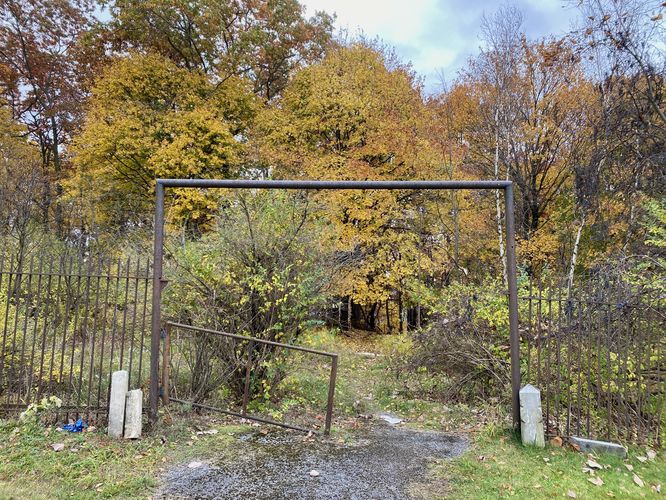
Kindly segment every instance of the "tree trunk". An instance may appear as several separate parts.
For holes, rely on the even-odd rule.
[[[574,275],[582,231],[586,221],[586,217],[583,215],[579,226],[577,232],[572,252],[572,255],[569,269],[567,286],[568,290],[568,298],[571,298],[574,280]]]

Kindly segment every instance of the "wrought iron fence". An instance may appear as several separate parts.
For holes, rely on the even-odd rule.
[[[121,369],[129,370],[131,387],[144,387],[148,379],[150,340],[149,316],[150,312],[151,266],[147,260],[124,258],[84,257],[73,255],[50,255],[43,253],[24,258],[12,253],[3,253],[0,257],[0,413],[16,413],[43,397],[56,396],[62,400],[61,411],[57,417],[66,419],[82,417],[94,422],[106,417],[111,372]]]
[[[565,288],[530,284],[529,291],[521,297],[521,338],[523,383],[531,383],[541,389],[546,430],[549,436],[581,436],[630,443],[647,443],[659,446],[664,442],[665,423],[664,406],[666,399],[666,325],[664,313],[665,296],[660,290],[626,282],[621,279],[596,278],[588,280],[571,291]]]

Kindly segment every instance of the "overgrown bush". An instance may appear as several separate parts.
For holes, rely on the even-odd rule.
[[[473,291],[465,286],[453,286],[439,298],[433,319],[426,328],[412,334],[413,348],[407,359],[408,369],[420,372],[426,371],[433,375],[445,375],[449,383],[439,388],[440,394],[433,395],[448,400],[473,401],[477,398],[504,397],[508,393],[506,389],[510,382],[510,372],[506,301],[499,286],[494,283],[484,286],[476,286]]]
[[[233,198],[220,213],[216,229],[199,240],[187,242],[174,251],[168,265],[172,285],[166,289],[164,304],[166,316],[181,323],[278,342],[295,343],[308,320],[310,311],[321,305],[331,269],[325,261],[331,239],[326,225],[317,218],[307,197],[297,194],[260,192]],[[224,384],[237,399],[243,393],[249,343],[209,334],[193,333],[186,339],[182,336],[172,343],[176,382],[195,402],[205,399],[216,390],[221,398],[227,395],[219,392]],[[285,373],[286,353],[282,348],[254,343],[251,353],[252,375],[250,390],[253,396],[269,397]]]

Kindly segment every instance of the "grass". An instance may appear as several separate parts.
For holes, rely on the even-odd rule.
[[[147,498],[157,485],[159,474],[170,464],[213,453],[233,459],[234,446],[230,446],[233,434],[247,431],[248,426],[220,425],[208,420],[197,422],[206,430],[212,423],[219,433],[212,435],[196,435],[197,421],[176,420],[175,424],[136,441],[121,441],[110,439],[101,432],[67,433],[37,424],[20,425],[16,422],[0,421],[0,498],[70,498],[81,499],[105,497]],[[64,443],[64,450],[56,452],[51,446],[57,443]]]
[[[564,447],[548,446],[544,449],[528,448],[522,446],[512,433],[481,432],[474,439],[470,450],[460,458],[451,462],[439,461],[431,469],[431,475],[448,479],[448,496],[455,498],[493,499],[498,498],[550,498],[561,497],[590,498],[660,498],[664,494],[657,494],[657,486],[666,489],[666,464],[663,453],[659,453],[655,459],[642,462],[635,457],[646,457],[646,449],[630,448],[627,459],[605,454],[596,456],[583,454]],[[590,458],[602,466],[602,470],[595,470],[593,475],[582,470]],[[644,483],[644,488],[636,485],[633,478],[635,472]],[[588,480],[600,477],[604,484],[597,486]],[[633,468],[633,472],[628,470],[627,464]]]

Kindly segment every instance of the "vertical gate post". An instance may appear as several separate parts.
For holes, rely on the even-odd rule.
[[[516,266],[515,243],[514,205],[513,192],[513,185],[510,183],[505,186],[505,202],[507,266],[507,278],[509,301],[510,352],[511,368],[512,407],[513,427],[518,431],[520,424],[520,398],[519,394],[520,388],[520,341],[518,321],[517,272]]]
[[[159,356],[161,325],[161,303],[163,255],[164,215],[164,185],[158,180],[156,184],[155,232],[154,243],[153,270],[152,311],[151,334],[151,344],[150,367],[149,415],[151,423],[155,423],[157,419],[157,415],[159,398]]]

